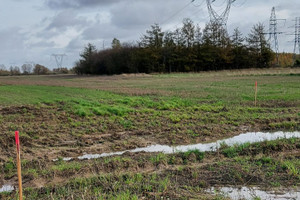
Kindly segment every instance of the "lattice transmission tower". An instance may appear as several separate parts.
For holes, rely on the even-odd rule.
[[[227,31],[226,27],[230,11],[232,4],[237,0],[225,0],[226,6],[224,10],[220,13],[219,13],[214,9],[212,4],[217,0],[206,0],[209,13],[210,19],[210,23],[213,24],[217,24],[222,25]]]
[[[58,68],[62,68],[62,66],[63,60],[66,55],[67,54],[52,54],[53,58],[54,57]]]
[[[295,34],[294,49],[294,60],[296,60],[296,55],[297,53],[300,54],[300,17],[296,17],[295,20]]]
[[[276,18],[276,14],[275,7],[272,7],[271,16],[270,15],[269,26],[269,33],[267,33],[269,36],[268,40],[269,42],[273,48],[276,54],[276,60],[278,65],[279,63],[279,50],[278,35],[284,33],[282,32],[278,32],[278,26],[277,28],[278,22],[279,20],[283,20],[285,21],[287,19],[278,19]]]

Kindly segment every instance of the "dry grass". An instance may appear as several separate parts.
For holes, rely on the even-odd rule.
[[[199,91],[201,91],[201,96],[208,94],[202,90],[208,87],[213,87],[211,83],[214,82],[220,82],[236,80],[248,80],[253,82],[257,80],[261,83],[266,83],[265,79],[262,75],[267,75],[300,74],[300,68],[270,68],[266,69],[251,69],[235,70],[215,71],[196,73],[185,73],[163,74],[156,74],[152,75],[142,74],[126,74],[110,76],[87,76],[65,75],[55,75],[37,76],[33,75],[25,76],[10,76],[0,77],[0,85],[33,85],[58,86],[84,88],[103,90],[132,95],[170,95],[196,97],[199,97]],[[273,76],[275,77],[267,79],[269,84],[273,84],[285,78],[280,78],[280,76]],[[298,77],[294,77],[294,79],[298,79]]]

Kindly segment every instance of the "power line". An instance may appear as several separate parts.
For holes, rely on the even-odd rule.
[[[239,8],[243,6],[247,1],[248,0],[243,0],[245,1],[239,4],[233,4],[233,6]]]
[[[218,13],[213,7],[213,3],[217,0],[206,0],[207,4],[208,12],[209,10],[210,22],[213,24],[219,24],[223,26],[226,30],[226,27],[229,15],[230,10],[232,5],[236,0],[225,0],[221,5],[226,3],[226,6],[223,12],[222,13]]]
[[[221,7],[225,4],[227,0],[224,0],[219,4],[214,3],[216,2],[216,0],[211,2],[213,3],[215,7]]]
[[[204,0],[199,4],[197,5],[193,3],[195,1],[192,1],[194,7],[201,7],[205,1],[206,0]]]
[[[193,0],[187,4],[183,7],[181,8],[168,18],[161,23],[162,26],[164,24],[174,17],[180,13],[185,9],[196,0]]]
[[[294,42],[294,55],[293,59],[295,64],[296,60],[297,54],[298,52],[300,55],[300,17],[296,17],[294,21],[295,21],[295,23],[294,27],[290,27],[288,28],[293,28],[295,29],[294,33],[290,34],[285,34],[287,35],[291,35],[295,36],[295,38],[293,42]]]

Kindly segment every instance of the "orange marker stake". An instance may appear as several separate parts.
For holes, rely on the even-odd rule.
[[[19,191],[19,200],[23,200],[22,189],[22,184],[21,167],[20,150],[20,144],[19,135],[19,131],[15,131],[15,139],[16,143],[17,157],[17,169],[18,175]]]
[[[257,104],[257,80],[255,83],[255,108]]]

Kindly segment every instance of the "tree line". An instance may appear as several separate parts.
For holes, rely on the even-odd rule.
[[[37,75],[58,74],[66,74],[70,72],[71,71],[66,68],[55,68],[52,70],[42,65],[38,64],[32,64],[26,63],[28,64],[24,64],[20,67],[16,66],[11,66],[7,69],[2,63],[0,66],[0,75],[4,76],[13,75],[28,75],[32,74]]]
[[[195,72],[213,70],[256,68],[265,68],[274,65],[275,54],[271,49],[269,44],[265,36],[265,32],[263,24],[259,23],[253,26],[250,33],[245,38],[237,27],[230,36],[221,24],[207,24],[203,30],[190,19],[184,19],[181,27],[173,31],[169,31],[163,32],[160,26],[157,24],[152,25],[150,29],[141,37],[139,41],[133,44],[127,43],[122,44],[118,39],[114,38],[110,49],[101,50],[97,50],[94,45],[88,44],[80,55],[81,59],[77,61],[74,68],[74,72],[78,74],[109,74],[132,73],[150,73],[157,72],[161,73],[170,72]]]

